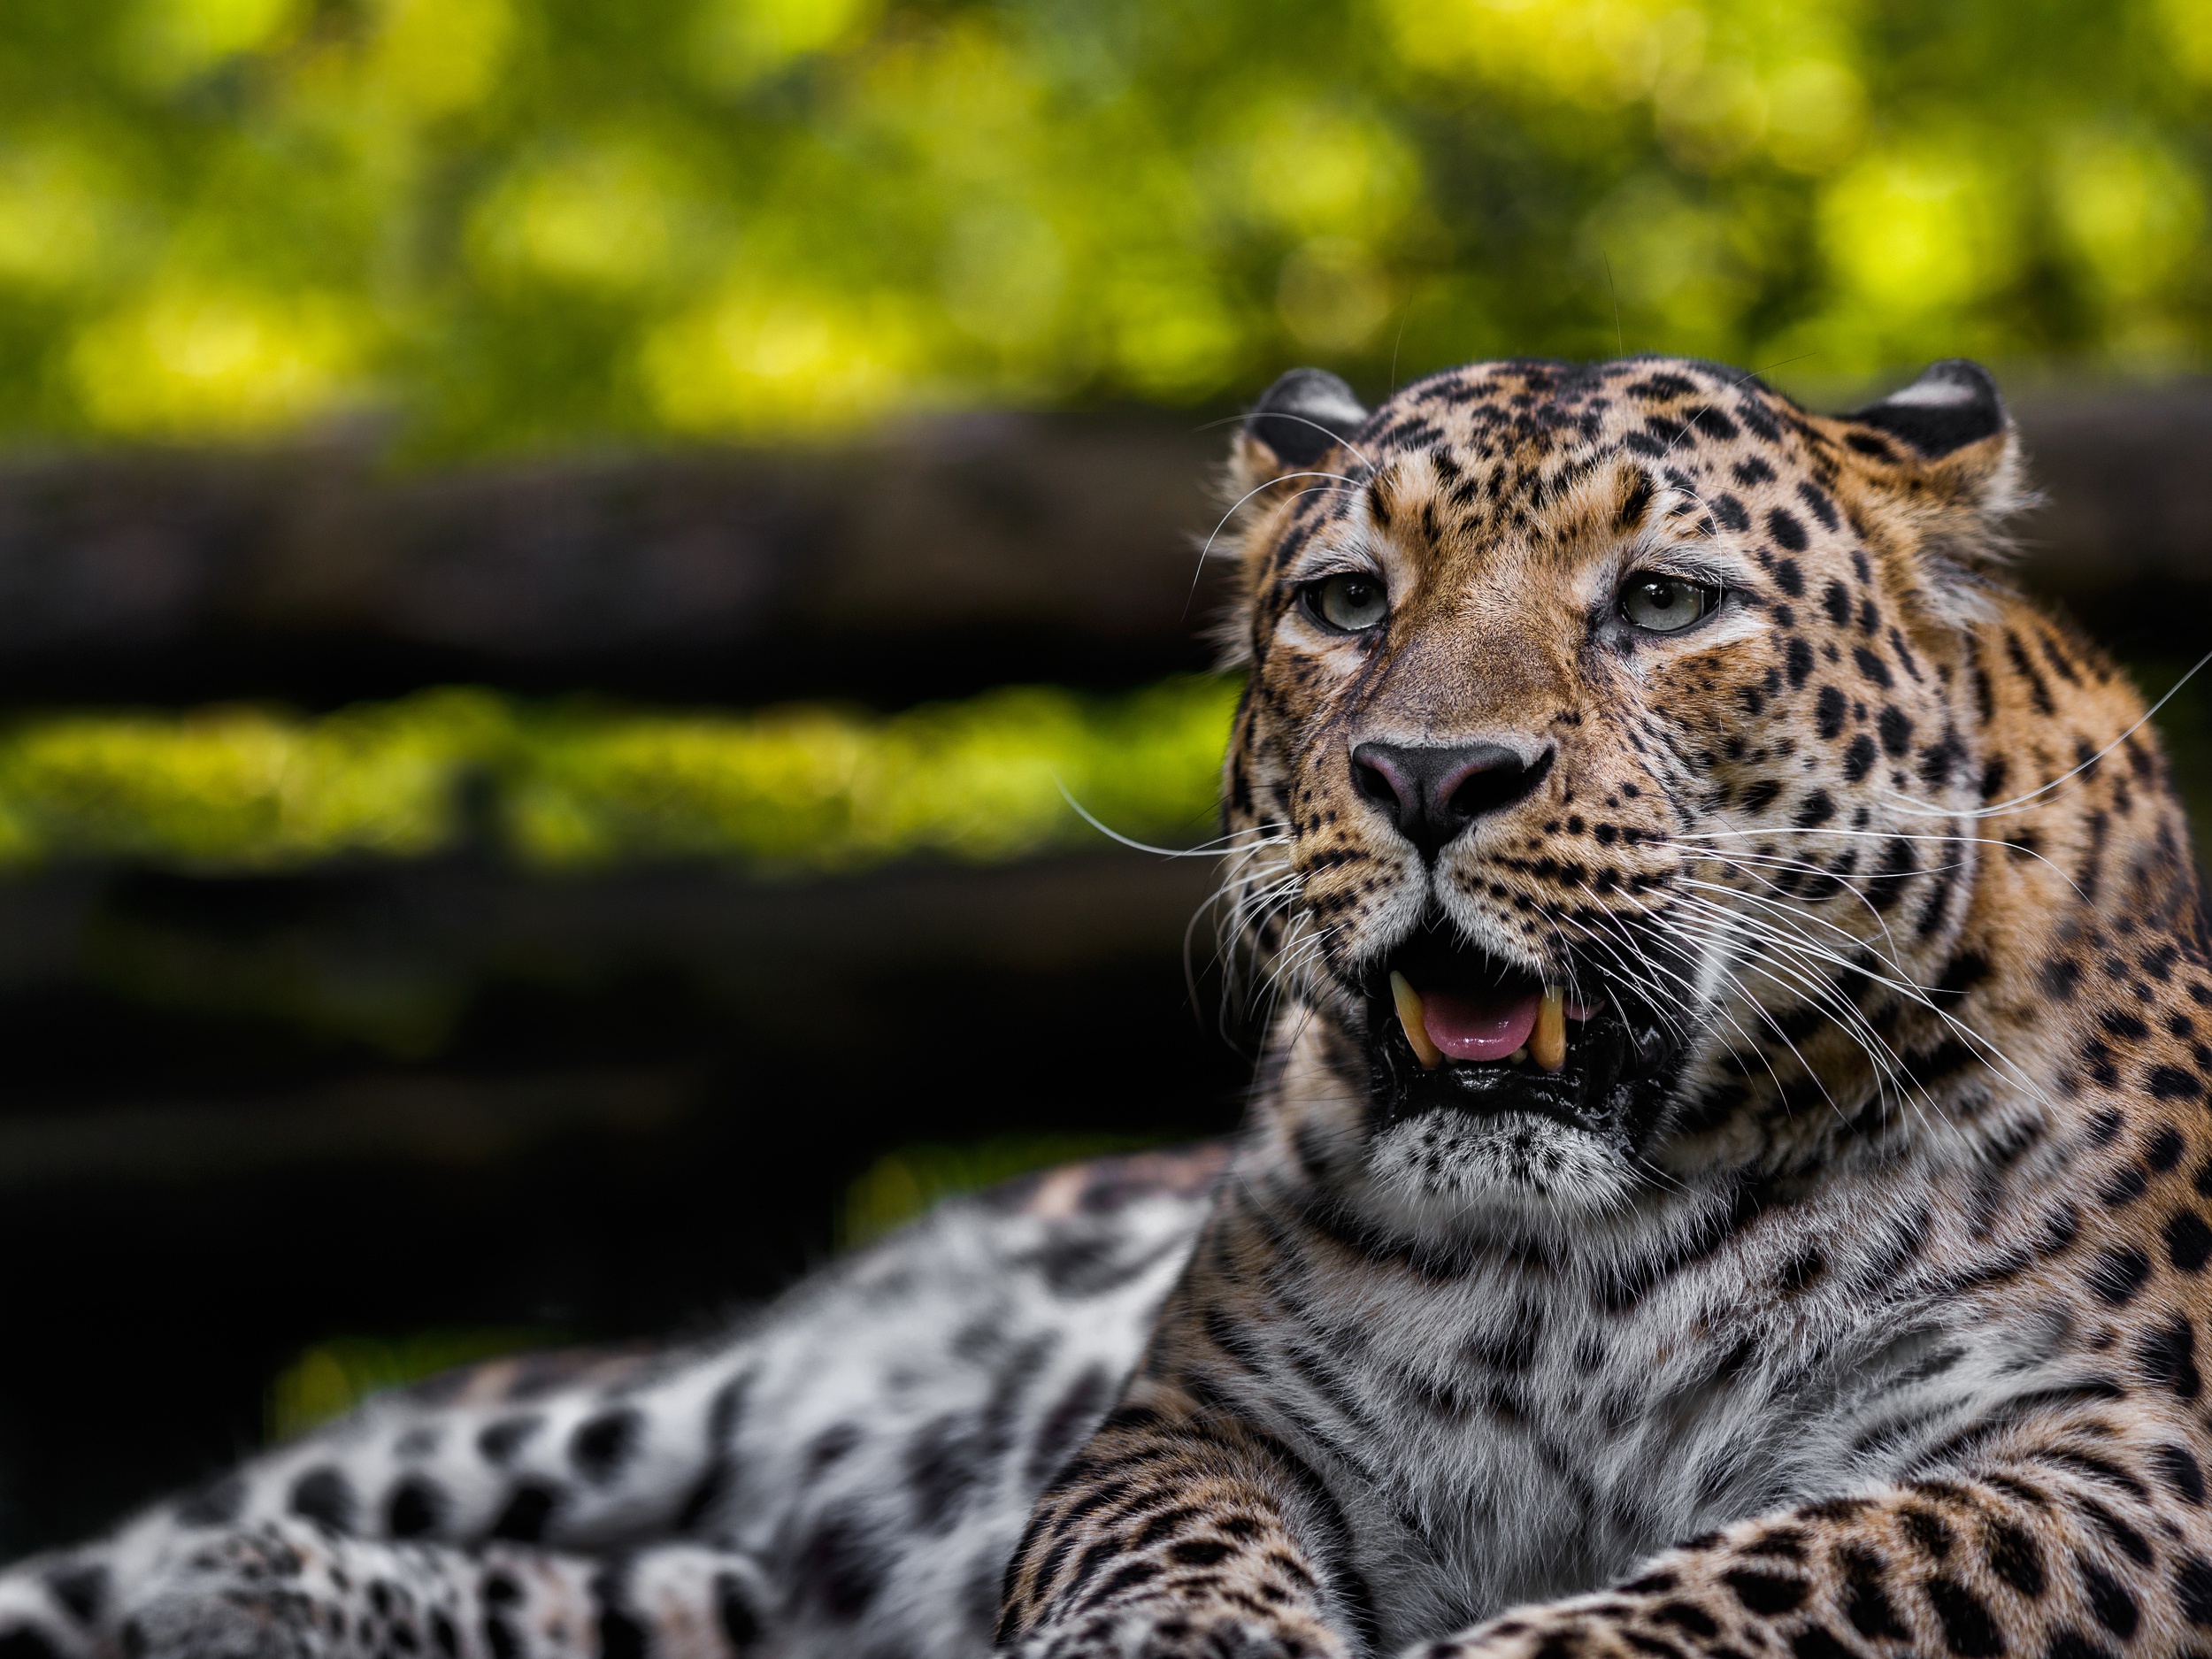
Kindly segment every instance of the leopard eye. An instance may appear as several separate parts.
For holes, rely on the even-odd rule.
[[[1715,587],[1678,577],[1651,572],[1632,574],[1618,597],[1619,613],[1632,626],[1649,633],[1670,634],[1683,631],[1711,613],[1719,602],[1720,593]]]
[[[1324,626],[1336,632],[1361,633],[1379,624],[1388,613],[1387,592],[1382,582],[1371,575],[1346,572],[1325,578],[1301,588],[1301,603],[1309,616]]]

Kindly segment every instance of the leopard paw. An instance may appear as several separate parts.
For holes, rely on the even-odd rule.
[[[1600,1614],[1572,1609],[1527,1609],[1448,1639],[1420,1644],[1404,1651],[1400,1659],[1534,1659],[1538,1654],[1572,1654],[1576,1659],[1647,1659],[1647,1654],[1627,1640],[1616,1624]]]
[[[232,1592],[211,1594],[173,1593],[149,1597],[134,1608],[123,1624],[124,1651],[134,1659],[326,1659],[333,1647],[304,1599],[279,1593],[251,1594]]]
[[[1012,1650],[1016,1659],[1348,1659],[1344,1644],[1332,1633],[1305,1619],[1259,1619],[1241,1612],[1207,1609],[1126,1607],[1102,1610],[1040,1633]]]

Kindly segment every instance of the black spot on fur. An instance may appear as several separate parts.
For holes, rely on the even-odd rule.
[[[1172,1561],[1184,1565],[1206,1566],[1216,1564],[1233,1552],[1233,1546],[1221,1540],[1199,1539],[1184,1540],[1172,1545],[1167,1552]]]
[[[833,1510],[796,1553],[795,1566],[797,1592],[835,1618],[850,1621],[864,1614],[880,1589],[882,1564],[887,1553],[856,1515]]]
[[[715,1579],[715,1598],[718,1620],[727,1642],[741,1653],[757,1641],[761,1630],[759,1616],[746,1596],[745,1587],[734,1574],[722,1573]]]
[[[1839,518],[1829,496],[1811,481],[1800,481],[1796,493],[1824,528],[1832,532],[1839,527]]]
[[[2150,1260],[2140,1249],[2129,1246],[2106,1251],[2091,1268],[2087,1276],[2090,1287],[2104,1301],[2114,1306],[2126,1305],[2138,1294],[2151,1271]]]
[[[2013,1522],[1999,1517],[1991,1520],[1985,1534],[1985,1548],[1993,1573],[2022,1596],[2032,1600],[2040,1598],[2047,1589],[2047,1576],[2039,1548],[2032,1533]]]
[[[2190,1273],[2200,1272],[2212,1257],[2212,1226],[2208,1226],[2200,1213],[2193,1209],[2177,1211],[2165,1225],[2164,1236],[2171,1263],[2179,1271]]]
[[[1823,740],[1832,740],[1840,733],[1847,713],[1847,700],[1838,687],[1829,684],[1820,688],[1816,700],[1816,729]]]
[[[1899,1510],[1899,1520],[1907,1538],[1920,1553],[1938,1561],[1947,1558],[1955,1542],[1949,1526],[1933,1511],[1914,1505],[1906,1505]]]
[[[411,1476],[398,1484],[388,1495],[386,1507],[386,1531],[394,1539],[417,1538],[434,1532],[444,1518],[449,1505],[443,1489],[421,1476]]]
[[[2201,1507],[2205,1501],[2206,1491],[2201,1468],[2194,1455],[2185,1448],[2170,1443],[2154,1448],[2151,1456],[2160,1479],[2172,1491],[2193,1507]]]
[[[2132,1637],[2139,1622],[2139,1607],[2132,1593],[2093,1562],[2082,1557],[2076,1562],[2093,1614],[2106,1629],[2124,1640]]]
[[[1641,468],[1635,468],[1629,475],[1629,485],[1616,517],[1617,526],[1624,530],[1632,528],[1640,523],[1648,509],[1655,489],[1652,476]]]
[[[642,1419],[635,1410],[626,1408],[601,1414],[580,1423],[572,1435],[568,1449],[570,1460],[581,1476],[594,1485],[605,1485],[618,1476],[634,1452],[641,1435]]]
[[[2138,1356],[2145,1372],[2154,1383],[2166,1387],[2185,1401],[2194,1401],[2200,1390],[2200,1377],[2194,1358],[2194,1332],[2186,1316],[2177,1315],[2145,1335],[2138,1345]]]
[[[1712,1617],[1701,1609],[1688,1601],[1677,1601],[1668,1602],[1655,1609],[1651,1616],[1654,1621],[1682,1629],[1693,1635],[1708,1639],[1718,1634],[1719,1626]]]
[[[351,1481],[336,1466],[326,1464],[306,1471],[292,1484],[288,1503],[291,1511],[342,1533],[353,1531],[358,1513],[358,1500]]]
[[[1930,1577],[1924,1593],[1940,1624],[1947,1649],[1965,1659],[1990,1659],[2004,1650],[2002,1637],[1986,1603],[1964,1585],[1941,1573]]]
[[[648,1632],[639,1619],[623,1603],[623,1590],[618,1573],[611,1570],[595,1575],[591,1585],[591,1594],[597,1606],[596,1620],[599,1659],[645,1659],[649,1649]]]
[[[1770,1617],[1795,1609],[1806,1600],[1811,1586],[1804,1579],[1736,1568],[1722,1574],[1723,1580],[1741,1603],[1753,1613]]]
[[[2154,1097],[2166,1100],[2193,1100],[2203,1095],[2203,1086],[2193,1073],[2183,1068],[2170,1064],[2160,1064],[2150,1069],[2146,1077],[2146,1083]]]
[[[1909,749],[1913,731],[1913,721],[1894,705],[1884,705],[1878,718],[1877,727],[1884,749],[1892,757],[1902,757]]]
[[[1843,1613],[1858,1634],[1876,1640],[1900,1640],[1911,1634],[1892,1605],[1884,1582],[1888,1574],[1881,1557],[1861,1544],[1849,1544],[1836,1553],[1836,1567],[1843,1575]]]
[[[42,1632],[27,1624],[0,1631],[0,1659],[65,1659],[63,1655]],[[129,1638],[138,1631],[134,1624],[124,1631],[126,1652],[133,1646]]]
[[[1787,510],[1778,507],[1770,510],[1765,518],[1768,532],[1778,546],[1790,552],[1803,552],[1809,544],[1808,536],[1801,522]]]
[[[489,1533],[492,1538],[519,1542],[541,1542],[560,1504],[561,1494],[557,1489],[543,1482],[526,1482],[518,1485],[493,1522]]]
[[[1786,648],[1786,672],[1792,687],[1802,687],[1815,666],[1815,656],[1810,643],[1801,637],[1791,637]]]
[[[535,1414],[499,1419],[485,1426],[477,1436],[477,1446],[481,1455],[495,1465],[505,1466],[514,1455],[542,1426],[542,1418]]]
[[[2163,1172],[2175,1167],[2185,1148],[2185,1142],[2175,1128],[2170,1125],[2162,1127],[2154,1135],[2146,1150],[2146,1162],[2154,1171]]]
[[[2212,1625],[2212,1564],[2200,1556],[2193,1554],[2185,1557],[2175,1575],[2177,1599],[2185,1616],[2193,1624],[2200,1626]]]
[[[1844,768],[1847,780],[1855,784],[1863,780],[1873,766],[1878,757],[1874,741],[1862,731],[1847,748],[1844,758]]]

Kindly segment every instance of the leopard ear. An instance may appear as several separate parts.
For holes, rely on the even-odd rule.
[[[1285,373],[1267,390],[1244,419],[1233,448],[1231,463],[1240,495],[1292,472],[1311,468],[1367,419],[1367,412],[1348,384],[1333,373],[1315,368],[1300,368]]]
[[[1899,437],[1921,457],[1937,458],[2009,432],[2012,426],[1994,379],[1985,368],[1970,360],[1954,357],[1931,365],[1909,384],[1846,418]]]
[[[2026,480],[2016,429],[1990,372],[1968,359],[1947,359],[1932,364],[1909,385],[1843,418],[1845,441],[1916,533],[1929,589],[1939,612],[1957,622],[1982,612],[1981,592],[2001,575],[2014,549],[2007,522],[2038,501]]]

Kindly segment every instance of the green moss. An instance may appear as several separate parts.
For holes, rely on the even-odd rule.
[[[481,691],[444,689],[312,718],[265,709],[222,708],[174,716],[81,714],[27,719],[0,735],[0,861],[122,859],[213,872],[280,871],[336,859],[418,857],[449,850],[485,827],[519,861],[545,869],[576,869],[636,860],[726,860],[764,870],[834,872],[918,856],[991,862],[1101,840],[1068,803],[1070,796],[1122,834],[1190,842],[1205,837],[1235,690],[1228,681],[1186,677],[1121,697],[1089,697],[1047,687],[1010,688],[886,718],[831,708],[790,708],[754,714],[653,712],[578,704],[533,704]]]

